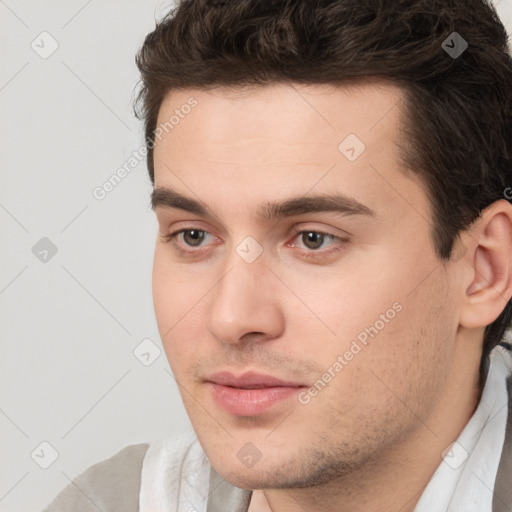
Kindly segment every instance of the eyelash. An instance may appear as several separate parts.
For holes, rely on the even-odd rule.
[[[210,235],[212,234],[203,229],[193,228],[184,228],[186,229],[181,229],[165,235],[163,235],[164,243],[171,243],[178,252],[180,256],[192,256],[200,251],[194,250],[188,250],[184,249],[180,246],[178,244],[175,239],[179,235],[191,231],[197,231],[205,233]]]
[[[332,241],[328,249],[317,249],[299,248],[302,257],[309,259],[316,259],[328,257],[342,250],[348,240],[347,238],[343,238],[324,231],[311,229],[297,229],[293,231],[291,241],[293,242],[299,235],[303,235],[307,233],[313,233],[321,235]],[[290,247],[290,242],[288,242],[286,246]]]
[[[349,240],[346,238],[340,237],[323,231],[310,229],[311,230],[294,230],[292,238],[292,241],[296,239],[299,235],[307,233],[313,233],[322,235],[337,243],[335,246],[328,250],[301,249],[302,256],[306,258],[313,259],[321,257],[325,257],[341,251]],[[192,256],[200,251],[195,250],[186,250],[179,246],[175,239],[179,235],[191,231],[198,231],[210,235],[212,234],[204,229],[192,228],[184,228],[165,235],[163,234],[164,242],[173,244],[175,248],[181,256]]]

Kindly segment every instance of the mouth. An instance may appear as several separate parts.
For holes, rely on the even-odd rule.
[[[218,372],[210,376],[206,381],[216,404],[229,413],[236,416],[256,416],[262,414],[282,402],[294,396],[302,389],[308,387],[306,384],[294,381],[283,380],[273,376],[250,372],[237,376],[227,372]]]

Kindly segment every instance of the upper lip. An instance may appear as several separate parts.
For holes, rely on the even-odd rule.
[[[238,376],[226,371],[214,373],[207,378],[206,381],[221,385],[239,388],[251,389],[252,388],[279,387],[302,387],[304,384],[294,381],[283,380],[273,376],[258,373],[250,371]]]

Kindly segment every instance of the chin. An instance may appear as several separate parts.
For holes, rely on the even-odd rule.
[[[223,477],[229,483],[239,488],[247,490],[282,488],[287,486],[282,484],[277,476],[272,472],[262,472],[261,469],[257,471],[253,468],[248,468],[240,469],[239,467],[223,468],[219,468],[215,467],[216,472]]]

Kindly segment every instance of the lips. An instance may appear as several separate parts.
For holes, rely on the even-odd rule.
[[[240,376],[236,376],[228,372],[219,372],[213,374],[206,380],[216,404],[231,414],[237,416],[254,416],[262,414],[280,403],[285,401],[295,395],[307,385],[294,381],[283,380],[273,376],[260,374],[253,372],[248,372]]]
[[[247,372],[240,376],[236,376],[228,372],[220,372],[212,374],[206,381],[221,385],[243,389],[253,389],[275,387],[301,387],[306,386],[306,384],[290,381],[285,381],[273,376],[261,374],[254,372]]]

